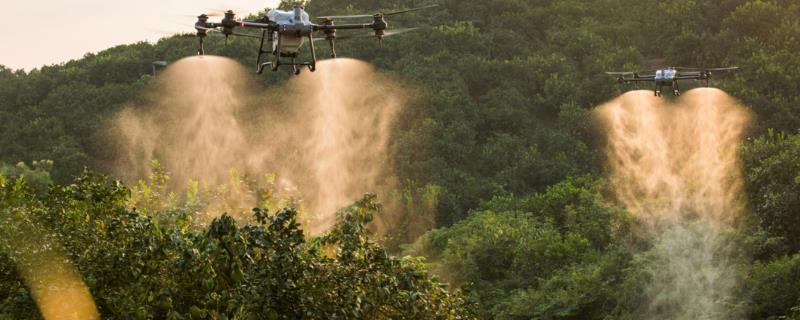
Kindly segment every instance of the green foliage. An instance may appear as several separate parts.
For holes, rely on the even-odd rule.
[[[751,317],[769,319],[800,319],[800,297],[796,289],[800,284],[800,239],[797,233],[800,222],[800,135],[769,130],[766,135],[745,144],[742,153],[746,170],[745,174],[747,195],[749,202],[749,210],[742,228],[747,235],[745,239],[755,261],[748,275],[745,289],[749,293]]]
[[[22,180],[0,180],[0,225],[7,235],[20,235],[2,238],[0,260],[0,315],[37,317],[30,297],[14,267],[21,263],[4,254],[44,242],[34,240],[19,226],[36,225],[37,238],[45,237],[63,246],[68,257],[79,270],[104,318],[171,319],[329,319],[333,318],[394,319],[458,319],[471,318],[468,304],[456,293],[452,293],[427,275],[419,261],[409,258],[399,259],[391,256],[371,239],[365,226],[381,209],[371,194],[339,212],[337,226],[329,233],[308,243],[296,219],[297,210],[284,209],[272,214],[263,209],[253,209],[257,224],[241,223],[226,215],[219,216],[204,230],[160,226],[149,217],[127,209],[130,191],[118,182],[108,182],[104,177],[87,172],[67,187],[51,187],[47,197],[38,197],[27,188]]]
[[[14,166],[0,163],[0,175],[10,179],[25,179],[26,184],[38,192],[45,192],[53,182],[50,175],[53,165],[53,161],[49,160],[42,160],[38,161],[32,161],[32,168],[22,162],[18,163]]]
[[[753,267],[752,273],[748,281],[748,287],[751,291],[752,300],[751,311],[751,317],[764,319],[771,318],[789,314],[791,309],[800,302],[800,293],[797,289],[800,285],[800,254],[781,258],[768,262],[757,262]]]
[[[140,180],[130,188],[131,195],[127,201],[127,206],[137,212],[152,217],[156,223],[169,225],[176,224],[183,228],[194,227],[206,227],[211,221],[210,216],[215,216],[217,212],[224,212],[238,220],[251,221],[251,208],[256,207],[277,210],[280,205],[293,205],[293,197],[279,197],[275,195],[275,174],[265,174],[259,179],[240,174],[238,170],[234,168],[229,171],[229,179],[227,183],[216,185],[201,184],[198,180],[190,180],[184,183],[171,181],[170,173],[155,159],[151,164],[151,173],[146,180]],[[175,192],[176,186],[183,187],[183,192],[179,193]]]
[[[751,209],[750,217],[755,229],[764,231],[766,236],[779,243],[765,247],[763,252],[756,253],[760,257],[777,257],[800,250],[800,235],[797,231],[800,226],[800,135],[787,135],[770,131],[769,135],[757,139],[745,145],[743,152],[746,174],[746,188]]]
[[[418,241],[416,249],[430,257],[434,266],[450,279],[451,283],[468,285],[473,289],[471,297],[482,306],[481,317],[503,319],[551,318],[600,318],[614,308],[616,294],[613,290],[620,267],[625,260],[612,245],[613,239],[625,239],[630,222],[625,213],[602,202],[600,194],[604,184],[588,177],[566,180],[550,188],[546,192],[526,197],[507,196],[495,199],[483,205],[485,210],[473,213],[470,217],[449,228],[431,231]]]

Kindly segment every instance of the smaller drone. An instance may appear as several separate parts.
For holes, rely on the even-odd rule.
[[[708,86],[712,75],[712,71],[725,71],[738,69],[738,67],[710,68],[694,68],[670,67],[665,69],[637,72],[605,72],[610,75],[617,75],[618,83],[647,82],[653,82],[655,96],[662,96],[662,88],[665,86],[672,86],[673,93],[676,97],[680,95],[678,84],[679,80],[697,80],[704,81],[704,86]]]
[[[302,67],[306,67],[312,72],[316,70],[316,54],[315,41],[324,40],[329,43],[331,50],[331,57],[336,58],[335,43],[337,30],[361,30],[368,29],[374,31],[372,36],[380,41],[385,37],[403,33],[416,28],[388,31],[388,24],[385,18],[393,15],[435,7],[434,5],[385,13],[379,13],[363,15],[333,16],[318,17],[319,24],[311,22],[309,15],[301,6],[295,5],[291,11],[270,10],[257,20],[236,20],[234,12],[229,10],[224,13],[224,18],[219,22],[209,22],[209,15],[203,14],[199,15],[194,26],[199,42],[198,55],[204,55],[203,40],[209,32],[218,32],[226,36],[239,36],[255,38],[260,40],[256,61],[256,73],[261,74],[266,66],[271,66],[273,71],[277,71],[280,66],[290,66],[295,74],[299,74]],[[334,21],[341,19],[372,19],[367,23],[335,25]],[[303,62],[299,61],[301,48],[308,41],[310,53],[310,60]],[[237,33],[233,30],[238,27],[260,30],[260,34]],[[261,62],[264,54],[272,55],[271,61]],[[315,31],[324,33],[324,38],[314,38]],[[271,45],[265,47],[265,41],[269,41]]]

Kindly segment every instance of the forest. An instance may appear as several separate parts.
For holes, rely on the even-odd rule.
[[[800,3],[788,0],[673,0],[440,0],[436,9],[410,13],[392,22],[399,26],[422,25],[423,29],[387,39],[381,47],[368,38],[336,43],[339,55],[365,61],[412,93],[391,128],[387,152],[396,182],[389,194],[366,189],[335,212],[335,222],[328,231],[313,235],[304,229],[302,201],[273,194],[276,176],[261,171],[256,179],[230,168],[227,190],[192,188],[175,192],[171,172],[181,171],[153,160],[148,176],[122,177],[114,166],[116,148],[106,132],[109,121],[124,108],[145,104],[159,77],[152,74],[152,61],[176,61],[195,53],[197,42],[191,33],[167,36],[155,43],[141,42],[112,48],[68,62],[25,71],[0,67],[0,320],[48,318],[38,299],[37,287],[47,286],[30,279],[27,269],[42,267],[41,257],[66,257],[84,283],[101,318],[114,319],[800,319],[800,95]],[[646,222],[617,198],[604,127],[595,120],[595,109],[629,90],[604,71],[646,69],[663,66],[714,67],[734,65],[741,69],[715,78],[712,84],[734,98],[751,117],[735,147],[741,174],[741,193],[734,198],[736,215],[716,237],[707,263],[718,268],[727,286],[700,298],[679,289],[671,295],[653,289],[663,275],[652,270],[668,263],[672,250],[644,231]],[[304,4],[307,11],[346,14],[433,4],[422,0],[312,0]],[[230,57],[251,71],[257,46],[253,40],[209,37],[205,54]],[[247,78],[266,101],[278,95],[292,75],[272,72]],[[258,199],[256,206],[243,208],[234,202],[235,188]],[[205,209],[219,211],[209,220],[197,214]]]

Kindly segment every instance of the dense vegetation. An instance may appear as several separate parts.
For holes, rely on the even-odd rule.
[[[273,214],[261,209],[253,209],[255,224],[240,225],[227,214],[215,219],[203,230],[189,227],[186,216],[176,215],[151,217],[127,208],[130,192],[126,187],[97,175],[86,173],[66,187],[53,187],[44,195],[38,195],[24,185],[24,179],[9,182],[0,176],[0,205],[3,209],[0,224],[2,234],[0,262],[0,319],[36,318],[37,312],[13,267],[15,261],[22,260],[45,264],[44,257],[63,246],[69,260],[76,264],[91,290],[100,313],[107,318],[132,319],[324,319],[469,318],[469,307],[459,294],[451,295],[446,288],[430,279],[418,258],[393,258],[368,236],[365,225],[381,210],[370,194],[339,212],[336,226],[328,233],[308,242],[299,226],[294,209],[285,209]],[[35,252],[34,259],[14,259]]]
[[[404,189],[439,188],[436,223],[442,228],[428,233],[406,252],[428,255],[430,266],[454,285],[468,288],[464,303],[458,293],[449,296],[423,274],[420,260],[391,258],[367,237],[362,227],[375,204],[368,198],[341,212],[339,228],[312,243],[303,240],[290,209],[271,215],[258,211],[254,225],[238,226],[223,217],[199,229],[181,229],[181,219],[159,218],[173,207],[145,214],[129,209],[125,188],[82,173],[84,166],[103,171],[111,155],[101,128],[104,120],[150,87],[152,60],[174,61],[195,51],[195,38],[181,36],[117,47],[70,62],[26,72],[0,68],[0,160],[4,176],[1,221],[28,207],[33,213],[22,220],[53,230],[82,272],[104,315],[185,316],[196,308],[203,316],[277,313],[287,317],[360,317],[412,315],[411,306],[428,309],[418,312],[444,316],[452,309],[468,318],[467,304],[475,303],[478,317],[504,319],[553,318],[633,318],[645,304],[638,292],[644,267],[658,263],[658,251],[630,230],[637,221],[608,200],[599,138],[588,111],[619,93],[620,87],[602,71],[672,65],[708,66],[739,65],[742,71],[714,82],[751,109],[757,119],[742,147],[748,207],[730,238],[739,245],[741,293],[730,306],[753,318],[800,318],[800,113],[797,85],[800,81],[800,6],[795,1],[519,0],[485,1],[444,0],[438,9],[401,16],[393,26],[413,23],[431,26],[423,32],[386,39],[384,48],[359,39],[338,44],[339,54],[364,59],[414,87],[416,96],[403,114],[393,138],[394,163]],[[8,254],[0,255],[0,316],[36,313]],[[313,0],[306,7],[311,13],[343,13],[427,4],[419,1]],[[255,50],[251,39],[235,39],[226,48],[218,38],[208,45],[209,53],[226,55],[250,66]],[[285,270],[299,279],[293,292],[281,292],[287,286],[275,283],[274,270]],[[155,306],[146,295],[155,292],[170,299],[170,306]],[[278,87],[285,75],[262,77],[264,87]],[[335,256],[323,254],[325,243],[341,248]],[[224,271],[209,284],[207,268]],[[115,234],[97,228],[114,225],[126,225]],[[286,309],[285,301],[303,301],[301,307]],[[233,280],[231,270],[241,270],[242,280]],[[47,188],[49,181],[72,186]],[[236,251],[225,248],[226,240],[236,244]],[[185,254],[196,251],[205,261]],[[346,281],[373,281],[357,286]],[[15,181],[23,176],[28,188]],[[344,294],[331,297],[328,290]]]

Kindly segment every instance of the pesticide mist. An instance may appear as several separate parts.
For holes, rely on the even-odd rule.
[[[650,280],[644,293],[648,297],[647,318],[695,319],[699,318],[726,319],[739,316],[731,313],[725,303],[730,299],[736,284],[732,258],[723,235],[729,229],[742,208],[741,192],[742,184],[740,164],[737,155],[737,148],[749,117],[745,110],[724,92],[714,89],[703,88],[692,90],[673,102],[654,97],[651,91],[636,91],[627,93],[599,107],[596,111],[597,118],[602,122],[607,133],[607,155],[616,197],[626,208],[642,222],[643,233],[654,240],[654,251],[659,262],[648,271]]]
[[[226,58],[206,56],[187,58],[174,63],[156,80],[157,86],[141,103],[133,104],[117,115],[110,129],[119,148],[114,166],[117,173],[130,179],[140,179],[152,173],[152,161],[157,159],[170,174],[171,189],[182,190],[188,180],[203,189],[228,183],[225,192],[241,203],[233,205],[248,210],[259,205],[259,196],[234,189],[230,180],[245,177],[261,177],[267,173],[274,173],[274,194],[304,208],[305,228],[313,233],[322,232],[333,224],[333,212],[369,191],[379,193],[391,187],[393,179],[388,153],[389,132],[395,118],[404,102],[402,92],[392,80],[378,74],[366,63],[350,59],[329,60],[320,62],[316,73],[305,72],[300,77],[292,77],[288,83],[276,83],[267,90],[257,88],[253,83],[261,79],[248,74],[238,63]],[[204,211],[210,212],[231,207],[213,205]]]

